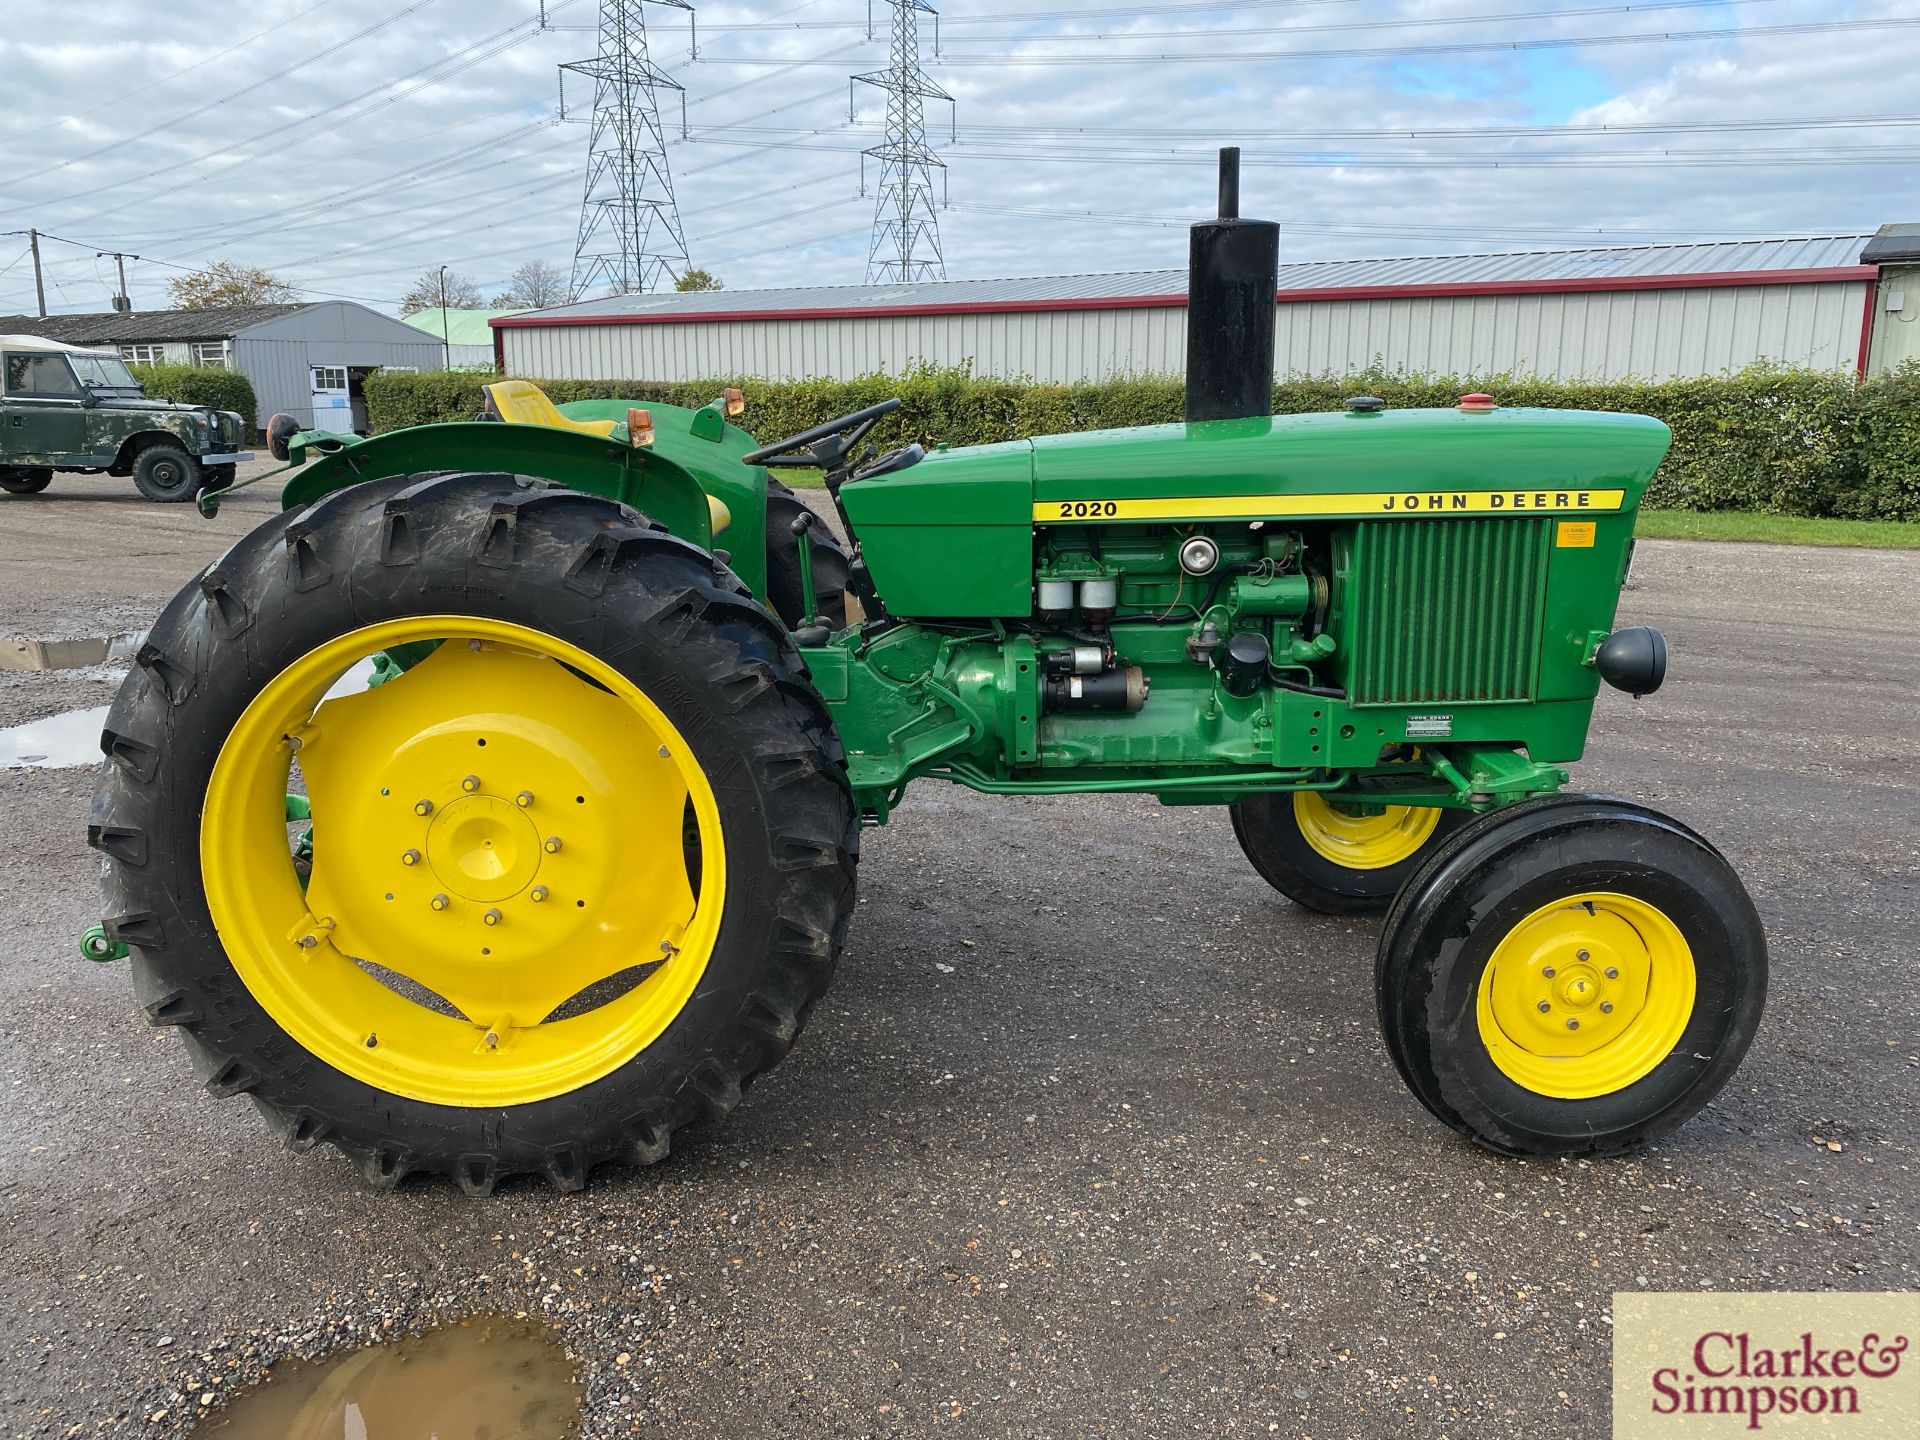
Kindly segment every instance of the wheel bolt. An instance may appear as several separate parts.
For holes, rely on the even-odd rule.
[[[1557,973],[1556,967],[1550,966],[1546,966],[1542,972],[1544,978],[1551,979],[1555,977]]]
[[[487,910],[483,915],[483,922],[490,926],[498,925],[502,918],[502,913],[497,908]]]
[[[1578,1019],[1569,1019],[1566,1023],[1568,1030],[1577,1030],[1581,1027]]]
[[[547,886],[534,886],[530,893],[531,902],[537,903],[544,902],[548,896]]]
[[[417,864],[421,858],[419,850],[410,848],[401,855],[401,863],[406,866],[412,866]]]
[[[1550,1011],[1551,1007],[1550,1002],[1544,999],[1538,1002],[1537,1009],[1542,1013],[1546,1013]]]
[[[431,814],[434,808],[431,799],[421,799],[413,806],[415,815],[424,816]]]
[[[658,747],[658,757],[664,759],[669,758],[670,752],[667,746],[663,745]]]
[[[1618,968],[1609,966],[1604,973],[1606,978],[1612,980],[1619,978],[1620,972]]]
[[[431,898],[430,903],[431,908],[436,911],[445,911],[450,904],[448,896],[443,893],[437,893]]]
[[[1581,961],[1586,961],[1590,959],[1590,952],[1584,948],[1577,951],[1577,958]]]
[[[556,836],[549,836],[544,843],[544,850],[550,854],[558,853],[562,847],[560,838]]]
[[[516,795],[516,804],[522,808],[530,807],[534,801],[534,796],[531,791],[523,790]]]
[[[477,775],[468,775],[462,781],[462,789],[469,793],[477,791],[480,787],[481,781]]]
[[[1611,1013],[1615,1009],[1612,1001],[1602,1001],[1599,1008],[1604,1013]]]

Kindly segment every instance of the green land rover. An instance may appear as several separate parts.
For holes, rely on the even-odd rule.
[[[154,501],[188,501],[204,488],[223,488],[232,482],[235,464],[252,456],[240,449],[246,433],[239,413],[148,398],[118,355],[110,350],[92,350],[34,337],[0,336],[0,492],[26,496],[45,490],[56,471],[131,476],[140,493]]]

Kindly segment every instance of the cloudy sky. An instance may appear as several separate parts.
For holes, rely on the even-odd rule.
[[[1920,0],[1012,0],[940,0],[939,53],[923,16],[926,72],[956,103],[928,102],[928,136],[948,162],[940,234],[950,278],[1092,272],[1183,265],[1185,222],[1212,206],[1213,146],[1239,142],[1247,151],[1244,212],[1282,221],[1285,258],[1311,259],[1870,231],[1886,221],[1920,220]],[[6,0],[0,62],[0,232],[41,228],[53,311],[104,310],[114,287],[108,250],[128,251],[135,307],[160,308],[169,275],[217,260],[264,266],[314,296],[348,296],[391,310],[419,274],[444,263],[493,294],[522,260],[571,264],[587,152],[591,83],[569,76],[563,122],[557,65],[594,53],[594,1],[537,0],[96,0]],[[653,57],[685,90],[660,96],[690,258],[732,288],[863,281],[874,199],[861,194],[863,147],[880,143],[884,95],[846,79],[887,63],[885,0],[868,39],[866,0],[699,0],[697,59],[685,11],[648,4]],[[34,308],[24,237],[0,234],[0,312]]]

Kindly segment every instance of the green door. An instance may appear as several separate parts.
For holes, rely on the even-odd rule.
[[[9,464],[25,466],[54,466],[77,462],[85,456],[85,393],[65,355],[57,353],[12,353],[6,353],[0,367],[4,372],[3,422],[0,426],[0,454]]]

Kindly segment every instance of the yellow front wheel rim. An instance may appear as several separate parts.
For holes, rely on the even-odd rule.
[[[1643,900],[1612,892],[1589,892],[1541,906],[1507,932],[1485,964],[1477,993],[1479,1037],[1499,1070],[1526,1089],[1556,1099],[1588,1099],[1622,1090],[1647,1076],[1675,1049],[1693,1017],[1697,974],[1691,949],[1676,923],[1661,909]]]
[[[208,788],[199,841],[207,901],[226,955],[247,988],[289,1037],[334,1068],[389,1093],[451,1106],[494,1107],[548,1099],[604,1078],[653,1043],[688,1003],[713,952],[726,891],[725,852],[715,792],[681,733],[641,688],[586,650],[524,626],[469,617],[425,616],[372,624],[320,645],[268,681],[222,745]],[[313,806],[313,863],[304,891],[289,848],[285,794],[295,765]],[[398,677],[364,690],[335,683],[366,657],[423,641],[439,646]]]
[[[1304,840],[1315,853],[1343,868],[1361,870],[1383,869],[1400,863],[1415,855],[1433,834],[1441,818],[1438,808],[1392,805],[1380,807],[1377,813],[1365,814],[1344,810],[1317,791],[1295,791],[1293,798],[1294,820]]]

